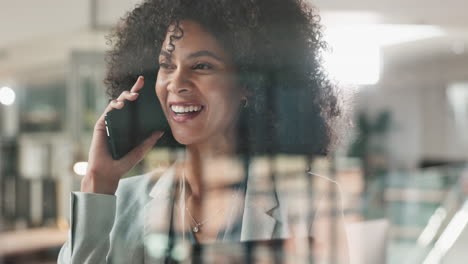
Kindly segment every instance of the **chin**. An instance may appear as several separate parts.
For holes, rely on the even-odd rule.
[[[174,139],[179,143],[183,145],[189,145],[193,144],[197,141],[195,137],[187,135],[173,134]]]

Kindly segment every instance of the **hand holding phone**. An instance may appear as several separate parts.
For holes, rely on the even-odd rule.
[[[109,151],[110,151],[114,160],[120,159],[137,146],[153,133],[159,131],[170,132],[170,128],[163,111],[158,98],[155,92],[155,77],[144,77],[144,86],[139,90],[135,100],[127,100],[122,108],[117,108],[113,109],[106,114],[105,120]]]
[[[108,194],[113,195],[117,188],[120,178],[124,175],[143,158],[147,151],[152,148],[164,133],[159,131],[153,133],[137,146],[119,160],[114,160],[111,153],[108,149],[107,131],[105,121],[106,114],[114,109],[122,109],[126,103],[123,102],[134,101],[139,97],[138,91],[142,90],[145,81],[143,77],[139,77],[130,91],[125,91],[115,100],[111,101],[103,113],[97,121],[93,132],[93,136],[89,152],[87,173],[83,178],[81,184],[81,192]]]

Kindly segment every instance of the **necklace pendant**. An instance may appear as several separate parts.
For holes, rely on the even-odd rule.
[[[199,231],[199,230],[198,226],[196,226],[192,229],[194,233],[200,232]]]

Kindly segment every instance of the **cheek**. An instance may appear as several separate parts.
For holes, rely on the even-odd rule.
[[[163,101],[165,100],[167,93],[163,87],[162,83],[158,81],[157,81],[155,86],[155,90],[156,94],[159,99],[162,105],[164,103]]]
[[[226,74],[216,84],[211,86],[212,87],[216,87],[218,92],[217,92],[219,99],[221,99],[225,104],[230,105],[236,105],[237,101],[240,101],[241,94],[241,90],[235,83],[231,75]]]
[[[155,87],[155,91],[162,109],[167,118],[168,118],[167,107],[166,109],[167,97],[167,90],[163,88],[165,87],[157,82]]]
[[[231,109],[228,109],[234,113],[236,113],[240,105],[240,101],[242,96],[240,88],[231,83],[230,88],[226,93],[226,105]]]
[[[237,92],[235,88],[231,87],[230,89],[226,89],[224,92],[218,93],[212,98],[212,102],[214,102],[217,114],[220,115],[223,120],[228,122],[232,121],[235,117],[239,109],[240,101],[240,96],[239,92]]]

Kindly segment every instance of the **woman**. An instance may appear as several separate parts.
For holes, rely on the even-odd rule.
[[[62,249],[59,258],[59,263],[144,263],[160,256],[157,248],[167,244],[168,235],[193,244],[220,241],[254,241],[309,236],[320,243],[320,232],[315,232],[311,226],[315,213],[303,215],[305,226],[293,226],[288,217],[287,200],[274,186],[258,195],[253,192],[255,184],[265,187],[266,181],[251,182],[242,169],[241,157],[291,149],[275,133],[262,133],[284,130],[283,119],[295,120],[296,131],[306,132],[301,145],[305,146],[310,154],[325,153],[333,137],[331,122],[340,115],[336,97],[320,66],[319,53],[324,46],[321,36],[318,16],[301,0],[228,0],[220,1],[146,0],[129,14],[111,38],[114,46],[108,57],[109,69],[106,79],[109,94],[113,99],[96,123],[89,155],[88,170],[82,181],[81,192],[72,193],[71,235]],[[107,150],[104,117],[109,110],[122,108],[125,101],[136,100],[145,80],[140,74],[151,71],[157,78],[155,89],[175,140],[186,147],[184,157],[160,175],[154,172],[120,181],[121,177],[137,164],[163,134],[158,131],[120,160],[114,161]],[[278,101],[278,93],[287,96],[294,95],[293,106],[275,112],[274,100]],[[298,112],[305,112],[314,125],[312,130],[302,130]],[[277,97],[269,97],[272,91]],[[291,118],[283,118],[285,113]]]

